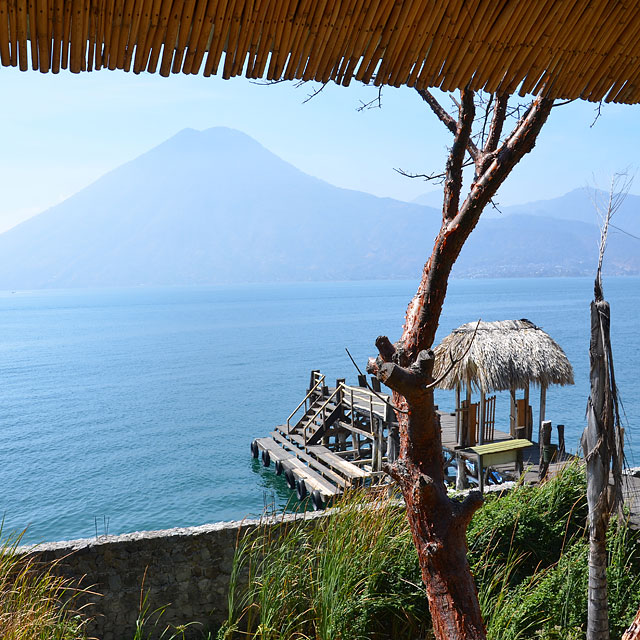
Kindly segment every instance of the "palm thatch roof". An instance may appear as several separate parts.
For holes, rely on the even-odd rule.
[[[565,386],[574,384],[573,369],[564,351],[548,334],[527,319],[490,322],[470,323],[463,325],[444,338],[435,350],[434,378],[438,379],[451,369],[437,386],[447,390],[455,389],[457,385],[468,385],[476,391],[491,392],[526,387],[530,384],[547,387],[553,384]]]

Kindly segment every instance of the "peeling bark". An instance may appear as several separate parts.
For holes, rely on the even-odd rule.
[[[430,257],[425,265],[417,292],[408,307],[402,338],[394,345],[384,336],[375,341],[380,355],[370,362],[368,370],[394,391],[394,404],[399,408],[400,454],[397,461],[386,467],[386,471],[396,480],[406,501],[408,519],[419,557],[433,621],[435,636],[438,640],[484,640],[486,636],[475,585],[467,559],[466,529],[474,513],[482,503],[481,493],[473,492],[462,502],[449,498],[445,486],[440,425],[434,406],[432,384],[433,355],[431,351],[447,289],[450,272],[466,240],[476,225],[484,208],[513,168],[533,148],[541,128],[549,115],[553,100],[539,96],[500,147],[498,142],[506,116],[507,96],[497,96],[488,143],[482,151],[472,142],[471,133],[475,112],[473,92],[462,90],[457,122],[442,108],[428,91],[420,90],[420,94],[437,116],[455,135],[446,167],[442,224]],[[463,160],[467,152],[476,163],[476,175],[464,202],[460,205]]]

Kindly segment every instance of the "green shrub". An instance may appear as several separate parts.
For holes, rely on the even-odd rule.
[[[230,616],[218,639],[253,638],[257,640],[337,640],[423,638],[428,636],[429,615],[417,557],[403,509],[383,499],[370,506],[365,495],[348,495],[329,516],[317,520],[260,527],[238,547],[235,566],[236,579],[230,593]],[[480,601],[490,640],[577,640],[585,637],[588,570],[585,531],[587,513],[584,471],[577,465],[569,465],[562,473],[539,487],[519,486],[503,497],[489,496],[468,528],[469,560],[479,591]],[[637,537],[625,524],[612,523],[608,540],[609,562],[609,602],[612,638],[619,638],[634,616],[640,601],[640,554]]]

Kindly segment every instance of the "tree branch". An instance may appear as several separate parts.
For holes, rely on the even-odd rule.
[[[443,216],[444,220],[451,220],[457,215],[462,185],[462,169],[464,159],[469,142],[475,113],[474,93],[469,89],[462,89],[461,94],[461,101],[459,111],[459,115],[454,142],[448,157],[446,168],[446,176],[444,186],[444,195]]]
[[[508,106],[509,95],[505,93],[497,94],[489,133],[484,149],[484,153],[490,153],[497,149],[505,120],[507,106]]]
[[[515,165],[534,147],[537,137],[551,110],[553,100],[540,95],[535,100],[502,146],[494,152],[495,156],[482,174],[472,186],[470,192],[454,219],[445,221],[438,236],[431,256],[424,269],[423,280],[417,293],[407,312],[407,321],[405,327],[404,342],[408,355],[416,355],[420,350],[430,348],[434,340],[451,270],[467,238],[477,223],[481,213]]]
[[[447,176],[446,172],[429,174],[425,174],[411,173],[399,168],[394,168],[394,172],[395,171],[404,177],[411,178],[411,179],[422,178],[426,181],[438,181],[442,182]],[[462,164],[462,168],[465,168],[474,164],[474,160],[468,160]]]
[[[457,134],[458,126],[456,120],[442,107],[431,93],[426,89],[417,89],[418,93],[429,106],[435,114],[455,136]],[[473,141],[470,138],[467,142],[467,150],[474,160],[479,156],[479,150]]]

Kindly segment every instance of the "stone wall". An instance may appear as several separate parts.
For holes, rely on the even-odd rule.
[[[235,550],[238,539],[257,526],[260,521],[244,521],[212,524],[195,527],[146,532],[46,544],[20,550],[26,555],[36,554],[43,562],[58,561],[58,572],[99,594],[89,598],[91,605],[87,610],[92,618],[88,629],[89,635],[102,640],[132,640],[140,607],[141,591],[146,595],[149,612],[166,605],[156,636],[169,624],[175,626],[195,622],[200,624],[190,628],[187,637],[201,637],[202,631],[213,630],[212,637],[227,615],[227,596]],[[315,519],[319,514],[307,514],[307,518]],[[285,521],[296,517],[287,515]]]

